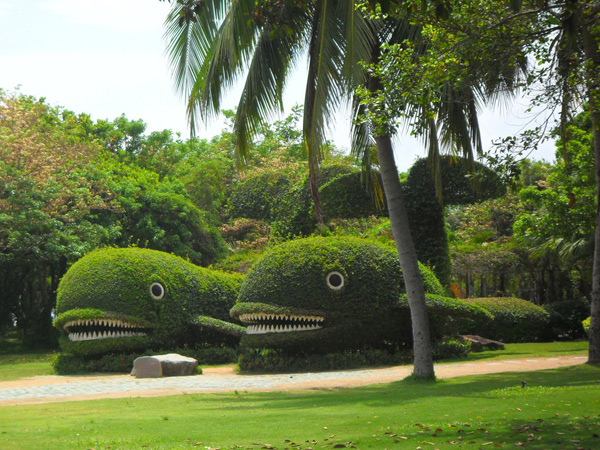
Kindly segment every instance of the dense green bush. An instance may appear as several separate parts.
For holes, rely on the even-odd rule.
[[[428,311],[431,328],[431,336],[434,343],[442,342],[447,338],[463,333],[464,321],[470,321],[484,323],[492,320],[493,316],[485,309],[480,306],[459,299],[432,294],[426,294],[426,303]],[[393,313],[397,315],[395,320],[396,324],[396,338],[402,342],[408,347],[412,349],[412,326],[410,316],[410,310],[406,294],[400,296],[399,309]]]
[[[542,306],[549,314],[549,321],[548,332],[546,339],[550,340],[559,339],[568,340],[581,339],[585,337],[585,333],[582,322],[588,315],[590,310],[590,305],[584,298],[567,301],[563,301],[546,304]]]
[[[445,339],[434,344],[433,353],[433,357],[435,361],[450,359],[466,358],[471,350],[471,343],[467,341],[463,341],[455,339]]]
[[[463,334],[474,334],[508,343],[541,341],[546,339],[550,316],[543,308],[528,301],[516,298],[476,298],[465,300],[489,311],[495,317],[490,321],[465,321]]]
[[[276,172],[268,172],[251,178],[241,183],[237,184],[231,195],[229,202],[229,213],[231,217],[237,218],[241,217],[251,219],[271,221],[275,218],[275,209],[280,203],[284,197],[291,189],[291,183],[286,175]]]
[[[312,208],[312,198],[310,188],[310,181],[308,176],[304,181],[287,192],[278,204],[274,207],[275,219],[272,225],[272,234],[278,238],[284,240],[301,236],[308,236],[314,232],[316,225]],[[331,180],[341,175],[353,171],[350,167],[342,165],[331,165],[322,168],[319,179],[317,182],[318,186],[322,186]]]
[[[411,362],[412,358],[410,351],[398,351],[394,353],[376,349],[367,349],[321,354],[303,354],[293,355],[279,349],[266,349],[246,348],[238,359],[238,366],[242,372],[290,373],[297,372],[337,370],[351,369],[369,366],[384,365],[407,364]]]
[[[413,363],[412,349],[400,348],[388,349],[390,350],[368,348],[323,354],[291,354],[280,349],[269,349],[245,348],[237,361],[241,372],[291,373],[298,372],[336,370],[344,370],[372,366],[386,366]],[[470,350],[470,343],[450,339],[434,343],[433,354],[435,360],[454,359],[466,357]]]
[[[193,358],[197,360],[200,365],[206,365],[227,364],[236,362],[238,356],[235,350],[230,347],[218,346],[207,346],[205,347],[197,347],[173,348],[166,350],[155,350],[149,349],[143,352],[116,353],[112,353],[94,356],[76,354],[78,355],[70,354],[60,353],[55,356],[52,362],[55,372],[62,375],[92,372],[123,373],[130,373],[133,367],[133,363],[137,357],[148,356],[170,353],[174,353]]]
[[[61,341],[63,352],[95,355],[114,352],[126,352],[168,342],[174,347],[185,343],[192,344],[198,342],[198,336],[206,337],[208,333],[197,333],[189,328],[201,315],[229,322],[229,310],[234,304],[242,277],[201,268],[172,255],[152,250],[129,248],[125,249],[106,249],[93,252],[75,263],[63,278],[58,288],[57,317],[54,324],[63,334]],[[62,326],[76,319],[110,319],[123,321],[141,330],[149,331],[147,337],[125,337],[73,342],[69,340]],[[159,298],[153,296],[150,287],[159,282],[163,289],[163,296]]]
[[[382,199],[382,204],[378,207],[373,193],[369,192],[363,182],[360,171],[357,170],[352,172],[339,175],[329,181],[319,188],[319,193],[324,214],[329,219],[342,219],[363,218],[371,216],[387,216],[387,210],[385,207],[385,199]],[[381,180],[379,184],[381,187]]]

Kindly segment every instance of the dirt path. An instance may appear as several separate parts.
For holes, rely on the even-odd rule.
[[[234,368],[205,369],[203,376],[178,377],[155,379],[137,379],[127,375],[89,376],[41,376],[0,383],[0,405],[14,405],[72,401],[106,398],[141,397],[172,395],[188,393],[208,393],[242,391],[289,391],[323,389],[336,389],[399,381],[412,373],[412,365],[373,369],[295,374],[261,375],[242,375],[235,373]],[[470,375],[509,372],[522,372],[549,369],[582,364],[588,360],[586,356],[562,356],[551,358],[536,358],[437,364],[435,368],[437,378],[448,378]]]

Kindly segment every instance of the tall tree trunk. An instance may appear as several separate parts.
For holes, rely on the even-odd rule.
[[[595,244],[593,262],[591,308],[591,316],[589,334],[589,348],[588,363],[600,363],[600,80],[600,52],[597,48],[600,44],[600,34],[596,25],[595,29],[590,30],[583,26],[583,44],[587,66],[587,84],[590,116],[592,127],[595,167],[597,207],[595,229]]]
[[[433,362],[429,319],[425,299],[425,294],[415,249],[411,234],[401,185],[399,179],[390,136],[377,136],[375,139],[382,179],[391,225],[402,270],[407,293],[411,316],[414,351],[414,375],[421,378],[431,378],[435,377]]]

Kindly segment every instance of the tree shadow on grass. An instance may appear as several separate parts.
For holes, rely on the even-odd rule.
[[[458,401],[482,397],[493,398],[495,392],[507,389],[522,389],[523,395],[535,388],[544,387],[548,388],[598,386],[600,393],[600,366],[586,364],[577,366],[531,372],[511,372],[461,377],[433,382],[417,382],[409,380],[402,380],[391,383],[357,388],[331,389],[316,389],[311,391],[293,392],[259,393],[245,392],[230,394],[219,394],[225,401],[218,408],[237,408],[236,403],[254,400],[261,403],[265,408],[280,409],[288,409],[309,408],[314,406],[343,408],[348,405],[360,404],[370,407],[384,407],[393,404],[417,403],[438,397],[450,397]],[[526,388],[520,388],[524,380]],[[200,394],[197,401],[202,401]],[[229,405],[230,400],[233,404]]]

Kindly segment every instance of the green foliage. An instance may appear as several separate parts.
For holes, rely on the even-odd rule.
[[[454,339],[445,339],[434,344],[433,353],[434,360],[438,361],[448,359],[466,358],[471,350],[471,343],[467,341],[463,341]]]
[[[302,181],[302,182],[291,189],[281,200],[276,206],[275,211],[276,219],[272,225],[272,234],[283,240],[301,236],[308,236],[312,234],[316,227],[316,223],[312,213],[312,208],[309,176]],[[346,165],[339,165],[334,165],[326,166],[321,169],[319,180],[317,182],[319,186],[323,186],[340,175],[351,172],[351,168]]]
[[[589,315],[590,307],[588,300],[581,298],[580,299],[566,300],[543,305],[543,307],[549,314],[548,339],[553,339],[570,340],[581,339],[585,337],[585,331],[581,322]]]
[[[157,170],[160,164],[172,165],[185,159],[182,142],[174,142],[169,132],[143,136],[145,125],[140,121],[129,121],[123,116],[113,122],[101,121],[94,123],[88,116],[49,106],[44,101],[22,95],[7,95],[0,90],[0,287],[4,298],[0,305],[0,327],[10,325],[14,319],[24,332],[24,340],[31,345],[56,345],[57,337],[50,321],[56,300],[56,290],[60,279],[70,265],[92,249],[106,245],[147,247],[175,253],[199,264],[208,265],[224,253],[225,245],[208,215],[193,204],[182,183],[168,179],[169,169]]]
[[[227,364],[234,363],[237,358],[236,352],[232,347],[216,346],[202,346],[198,347],[171,348],[163,350],[155,350],[149,349],[143,352],[136,351],[126,352],[115,352],[93,355],[58,353],[51,362],[55,372],[61,375],[65,375],[94,372],[115,373],[130,373],[136,358],[143,356],[161,355],[167,352],[179,354],[196,359],[200,365],[206,365]],[[203,373],[199,367],[199,373]]]
[[[335,177],[320,187],[319,192],[323,210],[327,218],[343,219],[364,218],[371,216],[387,216],[387,209],[382,206],[386,204],[384,198],[380,209],[377,205],[373,193],[369,193],[364,183],[360,172],[357,170],[349,173],[345,173]]]
[[[445,338],[464,333],[464,322],[487,323],[493,319],[492,314],[482,307],[459,299],[433,294],[426,294],[426,302],[431,328],[432,339],[434,343],[444,341]],[[412,327],[410,319],[410,310],[407,297],[405,294],[400,297],[400,308],[397,314],[397,332],[401,335],[400,339],[407,343],[412,343]]]
[[[250,178],[243,182],[236,185],[231,195],[229,202],[229,213],[231,217],[238,218],[256,219],[271,222],[275,217],[275,210],[291,188],[290,180],[284,174],[273,172],[267,172],[258,176]]]
[[[443,204],[447,205],[473,203],[502,195],[506,190],[496,175],[484,166],[475,162],[470,172],[466,160],[445,156],[440,159],[440,170],[441,202],[436,193],[436,185],[427,159],[421,159],[414,164],[404,185],[406,205],[412,235],[419,260],[432,268],[444,286],[449,285],[452,268],[449,255],[448,243],[443,214]]]
[[[229,310],[235,301],[241,277],[201,268],[173,255],[151,250],[130,248],[126,249],[106,249],[93,252],[73,265],[61,281],[58,292],[56,327],[66,336],[63,326],[74,319],[89,319],[98,318],[123,320],[149,332],[149,337],[133,337],[71,342],[64,338],[65,351],[83,354],[95,354],[129,350],[169,342],[174,347],[183,342],[193,343],[197,339],[202,339],[202,334],[193,333],[187,327],[202,315],[225,321],[229,319]],[[165,292],[162,298],[153,297],[149,287],[154,283],[161,283]]]
[[[237,361],[241,372],[251,373],[255,372],[276,373],[288,373],[314,371],[343,370],[372,366],[402,364],[409,364],[412,358],[409,351],[390,353],[384,350],[368,349],[321,354],[291,355],[287,352],[277,349],[245,348]]]
[[[504,342],[531,342],[544,340],[547,334],[550,316],[543,308],[525,300],[514,298],[475,298],[465,300],[485,309],[494,316],[493,321],[466,321],[463,334],[474,334]]]
[[[76,374],[90,372],[127,373],[131,372],[134,360],[141,355],[129,353],[115,354],[105,354],[101,357],[96,359],[87,359],[77,355],[60,353],[56,355],[52,363],[54,369],[57,374],[62,375]]]
[[[589,336],[589,332],[590,326],[591,317],[589,317],[581,322],[586,336]]]

